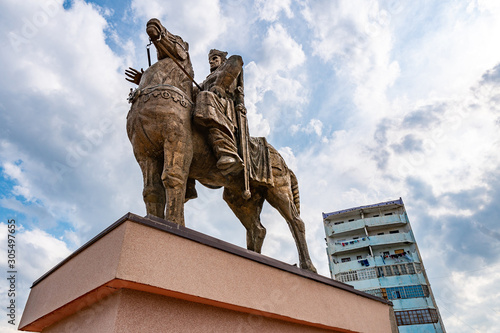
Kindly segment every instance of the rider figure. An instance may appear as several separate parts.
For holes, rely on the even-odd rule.
[[[243,100],[243,75],[242,70],[243,62],[240,56],[234,55],[227,59],[227,52],[211,49],[208,55],[211,73],[207,77],[201,85],[202,90],[193,94],[196,95],[196,102],[194,112],[194,122],[208,130],[208,138],[217,159],[217,168],[225,175],[232,174],[236,174],[243,169],[243,161],[238,152],[238,139],[236,135],[238,128],[238,114],[235,112],[245,112]]]

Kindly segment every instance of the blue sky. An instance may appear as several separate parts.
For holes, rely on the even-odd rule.
[[[196,80],[201,83],[209,71],[207,52],[213,47],[244,57],[246,99],[252,136],[264,136],[279,150],[298,177],[308,243],[315,264],[321,274],[329,276],[321,213],[403,197],[447,331],[496,332],[500,324],[500,128],[500,6],[494,1],[351,1],[257,0],[113,1],[7,0],[0,3],[0,37],[2,72],[0,98],[0,250],[5,254],[6,220],[14,217],[18,223],[19,304],[25,304],[31,283],[69,254],[129,211],[144,216],[141,175],[125,131],[125,119],[129,106],[125,100],[132,85],[123,79],[126,67],[147,68],[145,22],[157,16],[169,30],[189,42]],[[198,188],[199,198],[186,204],[186,226],[244,247],[245,231],[222,200],[222,191]],[[266,205],[261,217],[268,232],[262,253],[291,264],[298,262],[292,236],[279,214]],[[2,320],[0,329],[9,333],[9,326]],[[5,295],[6,285],[0,283],[0,294]]]

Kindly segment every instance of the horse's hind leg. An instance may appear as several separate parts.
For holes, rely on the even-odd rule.
[[[266,233],[266,229],[260,224],[260,214],[263,206],[264,198],[262,194],[258,192],[252,193],[252,197],[248,200],[243,199],[241,190],[230,190],[226,187],[222,196],[231,209],[247,230],[247,249],[260,253]]]
[[[271,205],[278,210],[285,219],[288,224],[294,238],[297,248],[299,256],[300,267],[315,272],[317,272],[310,258],[307,246],[305,234],[305,225],[300,217],[298,209],[294,202],[292,191],[289,181],[285,181],[282,185],[279,179],[275,179],[275,187],[269,189],[266,198]]]
[[[143,174],[144,189],[143,190],[143,198],[146,206],[147,214],[159,217],[164,219],[166,201],[164,188],[162,183],[161,176],[163,165],[163,161],[160,157],[159,159],[150,157],[137,157],[137,159]]]

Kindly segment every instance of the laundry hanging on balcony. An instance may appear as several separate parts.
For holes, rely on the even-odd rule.
[[[365,241],[371,239],[368,237],[363,237],[363,238],[350,241],[346,242],[336,243],[338,244],[342,244],[342,246],[346,246],[352,244],[359,243],[361,241]]]
[[[366,267],[370,266],[370,264],[368,260],[366,259],[362,260],[360,260],[357,262],[361,264],[361,266],[366,266]]]

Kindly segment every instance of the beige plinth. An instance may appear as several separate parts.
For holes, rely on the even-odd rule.
[[[378,333],[397,332],[391,303],[356,290],[349,286],[241,248],[157,218],[143,218],[129,213],[100,234],[34,283],[20,323],[20,330],[42,332],[114,332],[361,332]]]

